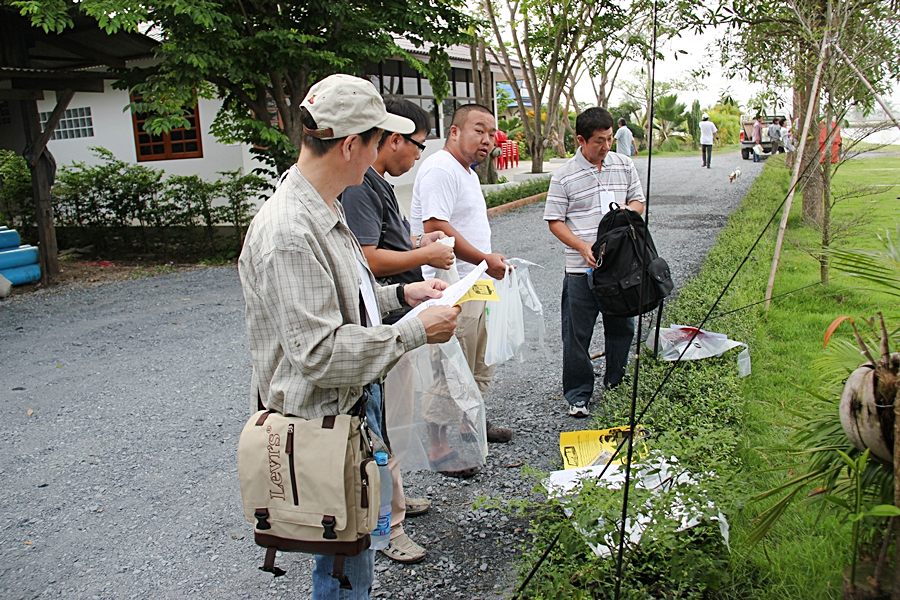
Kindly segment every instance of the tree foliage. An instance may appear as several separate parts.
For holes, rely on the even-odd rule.
[[[447,74],[450,68],[445,46],[465,41],[471,19],[462,12],[464,0],[383,0],[377,3],[360,0],[329,1],[317,0],[290,3],[190,0],[14,0],[13,4],[32,19],[33,25],[58,32],[73,24],[70,16],[75,9],[93,17],[107,31],[151,27],[150,33],[161,37],[157,65],[132,71],[123,83],[141,96],[132,108],[158,116],[147,121],[147,129],[155,134],[185,124],[183,112],[199,95],[222,98],[224,103],[212,126],[213,133],[222,141],[253,143],[255,153],[279,170],[295,161],[301,129],[298,110],[308,88],[317,80],[336,71],[360,74],[365,66],[393,56],[401,57],[429,79],[438,100],[448,92]],[[427,61],[400,48],[395,39],[401,36],[418,48],[429,50]]]
[[[561,137],[564,133],[558,131],[562,109],[562,100],[566,89],[578,69],[585,52],[603,33],[610,34],[626,21],[627,15],[619,5],[583,0],[482,0],[496,46],[495,54],[509,82],[519,81],[512,62],[517,62],[522,73],[525,87],[535,109],[532,117],[524,120],[524,129],[527,146],[532,157],[532,172],[542,172],[544,150],[552,133]],[[522,93],[518,85],[513,85],[515,99],[521,114],[527,115]]]

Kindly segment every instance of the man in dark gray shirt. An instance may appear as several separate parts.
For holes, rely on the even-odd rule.
[[[384,175],[399,176],[409,171],[421,155],[429,126],[428,113],[407,100],[388,97],[384,102],[388,112],[408,118],[414,122],[416,129],[412,134],[396,134],[385,132],[378,146],[378,157],[366,173],[362,185],[347,187],[340,198],[349,228],[357,238],[372,272],[383,283],[411,283],[423,280],[421,266],[426,264],[436,268],[449,269],[454,259],[453,248],[434,242],[445,236],[442,231],[411,237],[409,222],[402,214],[391,184],[385,180]],[[389,464],[394,478],[394,490],[392,508],[392,529],[390,545],[381,552],[393,560],[403,563],[416,563],[425,558],[427,552],[404,532],[402,522],[406,516],[413,516],[427,512],[431,502],[423,498],[405,498],[400,470],[392,456]],[[377,432],[382,433],[384,424],[383,387],[379,385],[367,404],[367,416],[370,424],[375,423]],[[395,311],[382,320],[389,325],[402,317],[403,311]]]

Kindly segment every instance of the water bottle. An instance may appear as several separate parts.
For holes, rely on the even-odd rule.
[[[392,477],[391,473],[388,467],[388,452],[380,450],[374,453],[375,463],[379,466],[380,484],[380,506],[378,520],[376,528],[371,534],[371,548],[375,550],[384,549],[389,545],[391,529]]]

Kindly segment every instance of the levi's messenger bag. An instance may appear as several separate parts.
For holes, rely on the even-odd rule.
[[[238,471],[245,519],[254,525],[254,541],[267,549],[263,570],[279,576],[285,573],[274,565],[276,550],[335,555],[332,576],[339,580],[342,588],[349,589],[350,584],[343,572],[344,558],[358,554],[370,547],[370,533],[376,528],[379,509],[380,480],[365,420],[350,414],[331,415],[309,420],[260,409],[248,420],[241,433],[238,446]]]

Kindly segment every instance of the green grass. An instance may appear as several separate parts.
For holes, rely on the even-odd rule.
[[[739,444],[740,468],[733,481],[747,499],[784,481],[804,468],[805,458],[789,453],[791,429],[801,423],[816,404],[806,390],[817,390],[822,375],[813,371],[812,362],[822,354],[822,338],[827,325],[838,315],[872,316],[880,308],[896,327],[899,316],[895,300],[883,293],[859,290],[854,279],[832,270],[832,283],[826,287],[814,287],[776,301],[767,314],[759,307],[751,312],[758,319],[750,340],[754,374],[741,382],[741,394],[745,409],[744,428]],[[830,513],[820,513],[819,506],[799,501],[777,524],[772,534],[761,544],[751,548],[746,539],[754,517],[768,505],[750,502],[730,517],[733,525],[732,562],[734,588],[731,597],[768,599],[799,598],[841,598],[841,575],[850,558],[850,527]],[[857,221],[857,225],[836,245],[846,248],[877,248],[876,235],[900,222],[900,204],[896,200],[897,189],[880,188],[880,194],[844,200],[832,212],[836,222]],[[781,156],[768,161],[765,172],[757,179],[742,209],[721,236],[717,251],[736,242],[734,233],[745,242],[766,218],[775,200],[782,199],[789,178]],[[806,252],[817,247],[821,234],[800,222],[800,201],[797,197],[785,241],[785,248],[775,287],[776,295],[819,280],[819,264]],[[728,306],[738,306],[761,298],[766,285],[775,231],[771,231],[725,300]],[[851,161],[839,169],[834,189],[856,189],[876,183],[896,183],[900,158],[882,158]]]
[[[650,447],[675,457],[692,473],[716,473],[704,479],[701,488],[728,516],[731,527],[731,551],[723,558],[716,531],[685,534],[658,529],[653,540],[629,552],[626,564],[625,598],[651,597],[736,599],[841,598],[842,570],[850,561],[850,526],[835,513],[801,499],[785,513],[762,543],[753,546],[748,539],[756,518],[774,501],[754,502],[751,498],[804,472],[808,460],[792,451],[792,432],[821,410],[822,405],[807,390],[823,391],[823,376],[812,365],[822,354],[822,338],[827,325],[840,314],[866,317],[882,309],[891,328],[900,325],[896,299],[885,293],[859,289],[856,280],[833,270],[829,286],[816,285],[775,300],[768,312],[760,305],[719,317],[714,316],[763,300],[778,222],[776,217],[704,327],[749,344],[753,362],[752,376],[740,380],[736,375],[735,354],[679,365],[642,422],[654,435]],[[788,191],[789,175],[782,155],[770,158],[740,206],[721,233],[698,275],[684,285],[666,309],[665,322],[699,324]],[[556,532],[563,532],[558,545],[529,587],[529,598],[590,597],[598,589],[609,590],[614,581],[612,562],[594,558],[568,519],[562,519],[552,505],[535,508],[529,529],[534,541],[521,553],[520,577],[531,568]],[[854,223],[834,245],[843,249],[878,248],[877,234],[896,230],[900,217],[897,188],[865,186],[897,184],[900,157],[854,159],[841,167],[833,184],[837,193],[867,191],[864,195],[848,196],[832,210],[835,224]],[[809,254],[819,247],[820,233],[801,222],[802,200],[798,194],[790,219],[774,293],[785,293],[819,281],[819,263]],[[592,423],[599,428],[627,423],[631,385],[604,392],[602,413]],[[670,367],[646,356],[642,362],[638,399],[640,410]],[[621,497],[617,493],[578,497],[578,518],[589,522],[598,511],[617,509]],[[837,335],[847,337],[849,330],[841,328]]]

